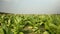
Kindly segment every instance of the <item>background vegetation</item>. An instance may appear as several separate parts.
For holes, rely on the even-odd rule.
[[[60,15],[57,14],[53,15],[37,15],[31,14],[30,15],[24,14],[26,15],[22,14],[18,15],[20,14],[0,14],[0,34],[60,34]]]

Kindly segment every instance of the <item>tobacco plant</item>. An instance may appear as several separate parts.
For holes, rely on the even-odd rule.
[[[60,34],[60,15],[56,14],[52,15],[54,14],[50,15],[43,15],[29,14],[0,14],[0,34]]]

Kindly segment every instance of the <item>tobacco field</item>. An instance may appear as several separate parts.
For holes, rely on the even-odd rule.
[[[60,15],[58,14],[44,15],[30,14],[0,14],[0,34],[60,34]]]

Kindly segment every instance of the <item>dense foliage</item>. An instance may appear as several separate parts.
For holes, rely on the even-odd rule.
[[[56,15],[36,15],[30,14],[31,15],[24,14],[26,15],[22,14],[24,15],[20,14],[21,15],[17,14],[0,14],[0,34],[60,34],[60,15],[54,14]]]

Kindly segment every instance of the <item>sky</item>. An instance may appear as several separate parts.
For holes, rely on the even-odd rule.
[[[59,15],[60,11],[60,0],[0,0],[0,12],[10,13],[23,14],[57,14],[58,13]]]

